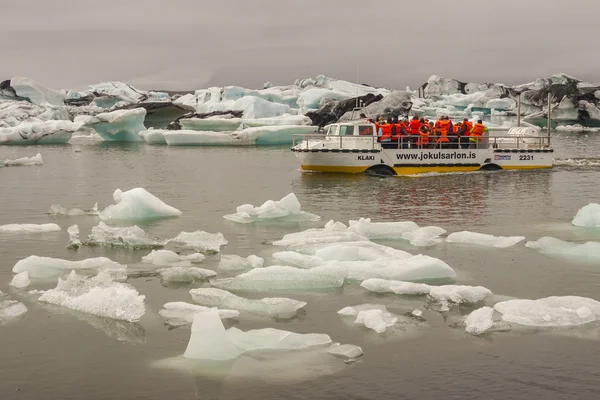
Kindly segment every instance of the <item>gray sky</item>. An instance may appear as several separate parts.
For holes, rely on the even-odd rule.
[[[184,90],[216,85],[237,85],[259,88],[267,79],[275,84],[291,84],[295,78],[324,75],[355,81],[357,64],[360,82],[396,88],[421,84],[434,74],[475,82],[522,83],[558,72],[563,72],[600,84],[600,54],[597,50],[600,37],[600,0],[373,0],[360,2],[351,0],[56,0],[5,0],[1,10],[0,35],[0,81],[18,75],[28,76],[52,88],[84,88],[89,84],[109,80],[122,80],[142,88]]]

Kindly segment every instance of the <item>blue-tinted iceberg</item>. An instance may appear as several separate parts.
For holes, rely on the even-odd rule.
[[[151,219],[169,217],[176,217],[182,214],[179,210],[166,204],[143,188],[136,188],[123,192],[118,188],[113,194],[113,198],[116,204],[107,207],[99,213],[99,218],[105,221],[118,220],[134,220]]]
[[[120,110],[98,114],[94,116],[83,115],[75,118],[75,122],[84,125],[89,128],[93,128],[97,134],[107,141],[123,141],[130,142],[143,141],[142,137],[138,134],[147,129],[144,125],[144,120],[146,116],[146,111],[143,107],[130,110]]]
[[[248,223],[264,221],[282,221],[291,222],[314,221],[320,220],[320,216],[306,212],[301,211],[301,205],[294,193],[290,193],[278,201],[268,200],[259,207],[255,207],[251,204],[247,204],[237,207],[236,214],[225,215],[224,218],[235,222],[244,223]]]
[[[590,203],[579,210],[576,215],[572,221],[572,224],[579,227],[598,228],[600,227],[600,204],[594,203]]]
[[[48,104],[56,106],[60,106],[64,105],[64,100],[66,96],[66,92],[62,91],[63,92],[56,91],[45,87],[41,84],[29,78],[18,76],[12,78],[10,81],[10,85],[15,91],[18,96],[39,105]]]
[[[49,120],[45,121],[23,122],[15,126],[0,128],[0,145],[18,145],[41,144],[63,144],[68,142],[71,138],[74,132],[82,128],[84,124],[79,122]]]
[[[528,241],[525,246],[540,251],[540,252],[559,256],[569,258],[594,261],[600,260],[600,243],[596,242],[576,243],[568,242],[552,237],[543,237],[535,241]]]

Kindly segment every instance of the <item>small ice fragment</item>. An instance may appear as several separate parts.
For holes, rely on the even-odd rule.
[[[82,244],[79,238],[79,233],[80,233],[78,225],[71,225],[67,230],[67,231],[69,235],[69,242],[67,246],[67,249],[73,249],[75,250],[79,248]]]
[[[360,347],[353,345],[349,344],[345,344],[341,345],[338,343],[333,343],[327,350],[328,353],[333,355],[339,358],[346,359],[354,359],[363,355],[363,351]]]
[[[84,209],[76,208],[68,209],[58,204],[52,204],[49,209],[48,214],[59,216],[77,216],[88,215],[93,216],[99,214],[97,203],[96,202],[92,209]]]
[[[422,317],[423,313],[422,310],[418,309],[414,309],[416,310],[413,310],[411,314],[416,317]]]
[[[450,302],[458,304],[469,303],[476,303],[481,301],[493,293],[490,290],[484,287],[480,286],[452,285],[445,285],[443,286],[432,286],[429,294],[435,301],[442,302]]]
[[[361,305],[345,307],[337,312],[339,315],[348,316],[356,316],[361,311],[366,311],[375,309],[378,310],[387,310],[384,305],[372,304],[361,304]]]
[[[29,286],[30,282],[29,275],[27,271],[23,271],[15,275],[10,283],[10,286],[12,286],[16,288],[24,288],[28,286]]]
[[[293,192],[278,201],[268,200],[259,207],[255,207],[249,203],[238,207],[235,214],[225,215],[224,218],[239,223],[248,223],[271,220],[294,222],[311,221],[316,221],[320,220],[320,216],[310,213],[301,211],[301,205]]]
[[[88,246],[94,246],[98,245],[120,247],[135,249],[154,249],[164,247],[166,243],[150,236],[143,230],[136,225],[125,227],[111,227],[100,221],[98,225],[93,227],[87,241],[84,244]]]
[[[198,313],[210,310],[210,308],[198,305],[182,302],[171,302],[163,305],[163,309],[159,310],[158,314],[165,320],[165,323],[171,326],[181,326],[193,323],[194,316]],[[220,319],[234,319],[238,317],[240,313],[236,310],[219,309],[218,312]]]
[[[382,333],[386,331],[390,327],[394,326],[397,322],[398,318],[394,316],[386,310],[376,309],[371,309],[373,310],[361,311],[359,312],[355,321],[355,323],[363,324],[366,327],[373,330],[377,333]]]
[[[0,163],[6,167],[11,166],[26,166],[43,165],[42,155],[38,153],[36,156],[30,158],[26,157],[16,159],[12,160],[8,160],[0,161]]]
[[[182,214],[179,210],[168,205],[144,189],[142,188],[136,188],[123,192],[119,188],[114,192],[113,197],[116,204],[107,207],[99,213],[99,218],[106,221],[115,220],[132,220],[151,219],[167,217],[176,217]]]
[[[46,224],[16,224],[0,225],[0,232],[13,233],[39,233],[50,232],[61,231],[61,228],[57,224],[50,223]]]
[[[251,255],[245,258],[235,255],[222,255],[218,268],[224,270],[234,271],[257,268],[261,268],[264,264],[264,259],[255,255]]]
[[[206,257],[200,253],[195,253],[183,256],[168,250],[152,250],[150,254],[142,257],[142,262],[160,266],[192,267],[192,263],[201,263]]]
[[[368,279],[362,282],[360,286],[372,292],[381,293],[391,292],[392,293],[402,295],[425,295],[430,293],[432,286],[425,284],[400,281],[396,281],[374,278]]]
[[[0,322],[13,318],[20,316],[27,312],[27,307],[23,303],[11,300],[0,300]]]
[[[494,323],[492,317],[495,310],[491,307],[482,307],[470,313],[465,319],[466,328],[466,332],[467,332],[473,335],[480,335],[484,333],[492,327]]]
[[[193,267],[171,267],[169,268],[163,268],[156,271],[160,274],[161,278],[164,282],[175,283],[189,283],[205,281],[217,275],[217,273],[211,270]]]
[[[229,242],[224,237],[222,233],[213,234],[199,230],[192,232],[182,232],[169,241],[171,242],[182,243],[183,248],[192,249],[198,252],[208,254],[220,253],[220,247],[225,245]]]
[[[572,225],[580,227],[599,228],[600,226],[600,204],[595,203],[590,203],[579,210],[572,221]]]
[[[524,236],[514,236],[508,237],[498,236],[466,231],[464,231],[451,233],[445,240],[450,243],[457,243],[502,248],[510,247],[526,239]]]

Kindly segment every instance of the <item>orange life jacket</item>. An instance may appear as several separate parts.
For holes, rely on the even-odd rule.
[[[392,124],[387,123],[382,125],[381,126],[382,134],[380,138],[381,141],[391,139],[392,129]]]
[[[470,132],[473,126],[473,123],[469,121],[462,124],[466,124],[467,128],[465,135],[466,136],[470,136]]]
[[[481,124],[478,123],[473,126],[470,136],[479,141],[481,140],[481,136],[482,136],[484,132],[485,126],[482,124]]]
[[[422,129],[419,130],[419,132],[420,137],[417,141],[417,145],[426,145],[430,142],[429,141],[430,130],[428,125],[423,124],[421,128],[426,127],[426,131],[424,133]]]
[[[413,135],[418,135],[421,124],[420,124],[419,120],[414,120],[414,119],[409,122],[410,129],[410,133]]]

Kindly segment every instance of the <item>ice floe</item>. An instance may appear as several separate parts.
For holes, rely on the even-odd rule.
[[[98,206],[96,202],[93,207],[90,209],[73,208],[69,209],[58,204],[52,204],[49,209],[48,214],[52,215],[61,216],[80,216],[87,215],[94,216],[99,214]]]
[[[60,278],[56,288],[46,291],[37,301],[53,304],[74,310],[103,317],[132,322],[137,322],[145,312],[144,295],[140,295],[134,287],[130,285],[113,281],[107,274],[103,273],[91,278],[77,275],[74,271],[64,280]]]
[[[148,144],[167,144],[166,140],[163,134],[164,131],[160,129],[156,129],[150,128],[150,129],[139,132],[139,136]]]
[[[363,351],[360,347],[353,345],[347,344],[333,343],[327,350],[328,353],[335,356],[343,359],[350,360],[355,359],[363,355]]]
[[[560,125],[555,128],[558,131],[579,132],[596,132],[600,131],[600,127],[587,127],[577,124],[573,124],[575,125]]]
[[[208,307],[213,307],[233,309],[257,315],[277,318],[288,319],[294,317],[302,309],[308,304],[308,303],[287,298],[273,298],[251,299],[241,297],[221,289],[211,288],[190,289],[190,294],[195,302]]]
[[[494,308],[490,307],[483,307],[475,310],[465,317],[466,332],[467,332],[473,335],[480,335],[484,333],[490,329],[494,325],[493,316],[494,312]]]
[[[168,205],[144,189],[142,188],[135,188],[124,192],[117,188],[113,194],[113,198],[116,204],[107,207],[99,213],[100,219],[107,221],[115,220],[119,221],[126,220],[134,220],[151,219],[167,217],[176,217],[182,214],[179,210]]]
[[[325,243],[354,242],[365,241],[369,240],[366,237],[347,230],[347,226],[341,222],[329,221],[324,228],[315,228],[295,233],[287,234],[280,240],[273,243],[272,245],[286,247],[292,249],[312,245],[321,245]]]
[[[154,249],[164,247],[167,241],[161,241],[148,235],[147,233],[136,225],[125,227],[111,227],[100,221],[98,225],[93,227],[84,245],[91,246],[96,246],[100,245],[104,246],[121,247],[136,249]]]
[[[320,216],[306,212],[301,211],[301,205],[294,193],[290,193],[278,201],[268,200],[259,207],[255,207],[251,204],[247,204],[237,207],[236,214],[224,215],[225,219],[241,223],[249,223],[263,221],[284,221],[289,222],[316,221],[320,220]]]
[[[371,218],[361,218],[356,221],[350,221],[349,224],[348,231],[356,233],[371,240],[384,239],[401,239],[404,234],[408,232],[416,231],[419,227],[417,224],[411,221],[391,222],[371,222]]]
[[[582,325],[600,320],[600,302],[589,298],[574,296],[554,296],[535,300],[522,299],[512,300],[496,303],[494,309],[501,313],[504,321],[515,323],[528,326],[549,327],[557,327]]]
[[[84,124],[60,120],[51,120],[49,121],[43,121],[23,122],[15,126],[7,127],[0,127],[0,144],[11,145],[46,144],[60,144],[67,143],[71,138],[74,132],[80,129]]]
[[[69,227],[68,227],[67,231],[69,235],[69,242],[67,246],[67,249],[71,249],[75,250],[79,248],[82,244],[79,237],[80,232],[79,229],[78,225],[73,225]]]
[[[447,242],[491,247],[502,248],[510,247],[526,239],[524,236],[517,236],[505,237],[466,231],[459,232],[452,232],[446,239]]]
[[[378,333],[384,333],[389,327],[393,327],[398,322],[398,318],[389,312],[385,306],[376,304],[364,304],[351,307],[346,307],[338,311],[338,314],[345,316],[356,316],[355,323],[358,324],[363,324],[366,328],[371,329]]]
[[[29,158],[28,157],[24,157],[12,160],[7,159],[5,160],[0,160],[0,166],[6,166],[4,167],[13,166],[28,166],[43,165],[42,155],[39,152],[37,155]]]
[[[9,233],[41,233],[61,231],[61,227],[56,224],[52,223],[45,224],[14,224],[0,225],[0,232]]]
[[[576,243],[568,242],[552,237],[543,237],[535,241],[529,241],[526,243],[526,247],[538,250],[540,252],[569,258],[596,261],[600,259],[600,243],[596,242]]]
[[[169,250],[160,250],[152,250],[152,252],[147,255],[142,257],[142,262],[159,266],[182,267],[191,267],[193,263],[201,263],[206,257],[200,253],[195,253],[187,255],[181,255]]]
[[[139,135],[140,132],[145,131],[144,121],[147,112],[143,107],[130,110],[119,110],[105,113],[101,113],[94,116],[84,115],[76,117],[75,122],[95,130],[97,134],[107,141],[140,141],[144,140]]]
[[[0,298],[0,323],[4,322],[17,317],[21,316],[27,312],[27,307],[22,303],[17,301],[4,299],[1,295]]]
[[[227,245],[228,241],[224,238],[223,234],[219,233],[214,234],[199,230],[192,232],[182,232],[170,240],[170,242],[175,242],[180,244],[184,249],[191,249],[201,253],[210,254],[214,254],[219,253],[222,246]]]
[[[217,275],[216,271],[201,268],[193,267],[176,266],[176,267],[163,268],[156,271],[160,274],[162,280],[167,283],[191,283],[205,281]]]
[[[165,320],[165,324],[175,327],[188,325],[193,323],[194,317],[196,314],[210,310],[211,308],[184,302],[171,302],[163,305],[162,309],[157,312]],[[241,314],[236,310],[218,309],[217,311],[220,319],[235,319]]]
[[[192,130],[158,130],[152,133],[153,136],[162,135],[168,146],[239,146],[262,145],[273,145],[292,144],[294,134],[307,134],[314,133],[315,128],[310,126],[284,125],[275,125],[273,126],[264,126],[248,128],[237,131],[229,132],[200,131]]]
[[[362,282],[360,286],[372,292],[379,293],[392,293],[400,295],[426,295],[430,293],[432,286],[426,284],[401,281],[397,281],[374,278],[372,278]]]
[[[242,270],[256,268],[260,268],[264,266],[264,259],[255,255],[251,255],[247,257],[243,257],[235,255],[222,255],[219,263],[218,268],[221,270],[237,271]]]
[[[598,228],[600,227],[600,204],[595,203],[591,203],[579,209],[572,222],[572,224],[579,227]]]
[[[113,261],[104,257],[90,258],[78,261],[73,261],[47,257],[30,256],[17,262],[12,269],[12,273],[17,273],[28,272],[29,278],[38,279],[54,279],[63,275],[68,272],[73,270],[99,273],[104,272],[115,279],[119,279],[126,278],[127,273],[126,266]]]
[[[28,271],[24,271],[15,275],[9,285],[19,289],[27,287],[31,283],[29,277]]]
[[[235,131],[242,125],[242,118],[209,117],[210,118],[181,118],[179,121],[182,130],[213,132],[230,132]]]

